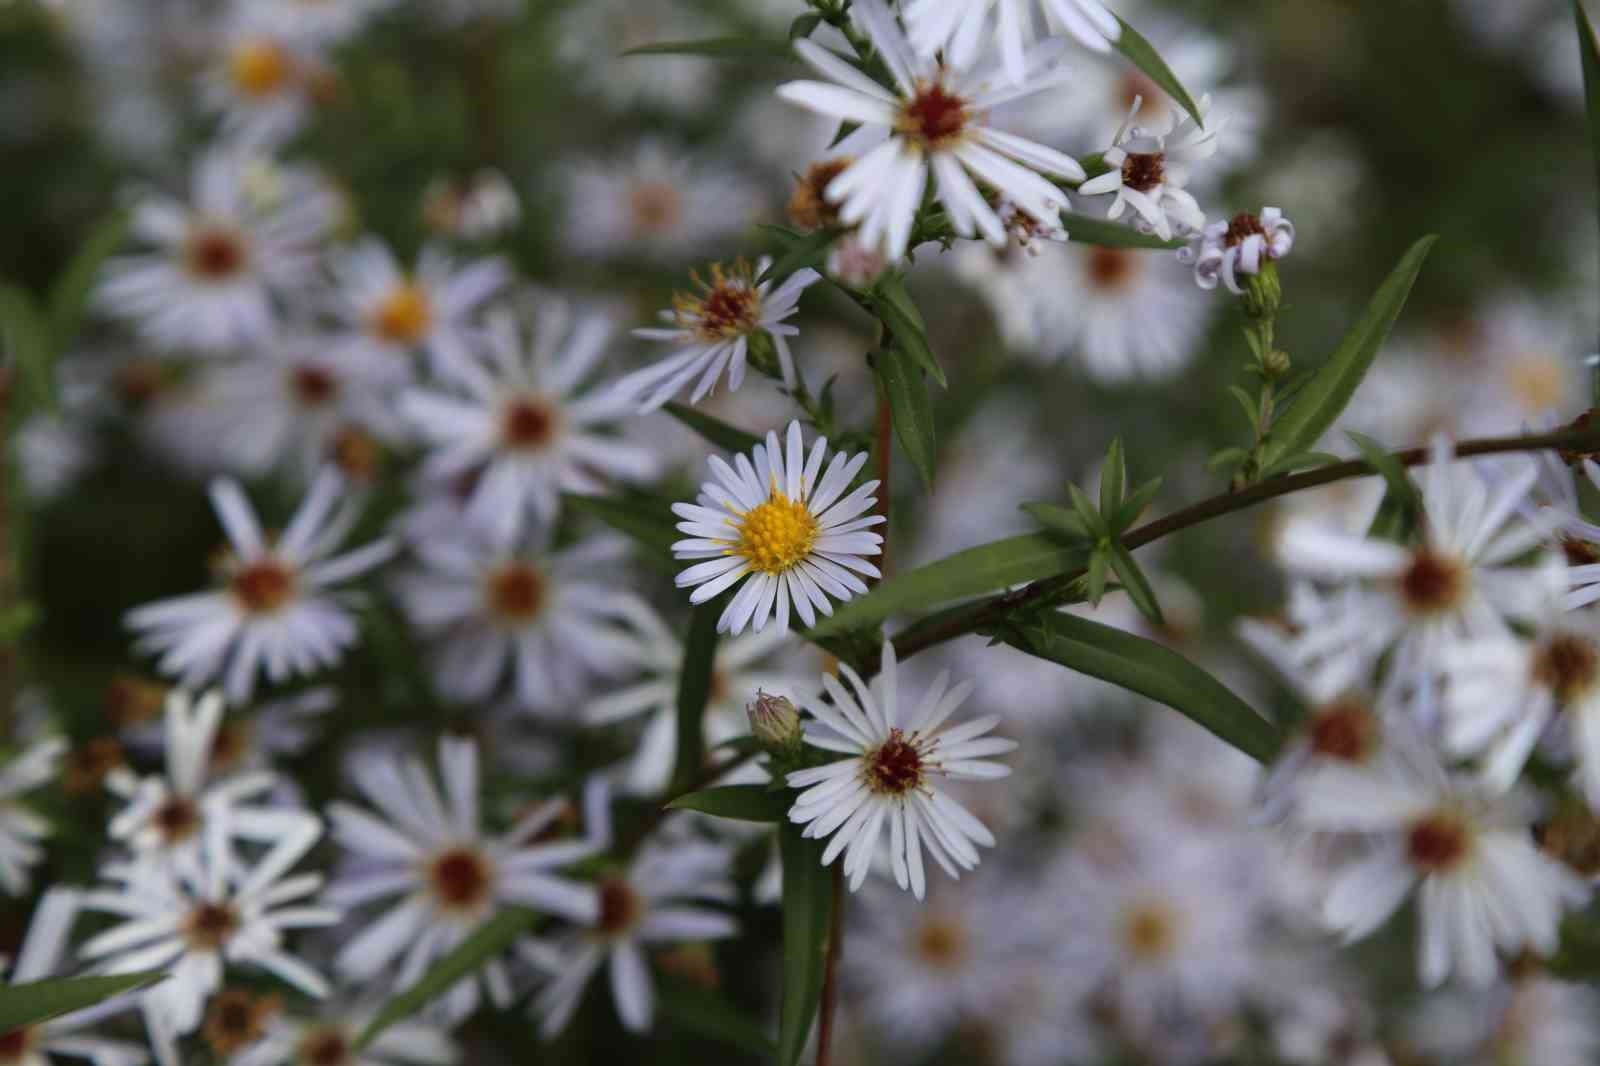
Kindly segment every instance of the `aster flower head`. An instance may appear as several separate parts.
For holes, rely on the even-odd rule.
[[[1544,957],[1556,950],[1563,911],[1586,902],[1591,890],[1583,879],[1537,847],[1528,828],[1536,813],[1524,796],[1487,792],[1476,779],[1450,775],[1435,762],[1404,767],[1362,768],[1329,765],[1317,769],[1304,783],[1297,823],[1308,829],[1365,834],[1368,849],[1332,880],[1322,911],[1327,924],[1353,942],[1375,931],[1420,884],[1418,954],[1422,983],[1436,986],[1452,973],[1474,984],[1489,983],[1499,972],[1496,950],[1512,956],[1526,949]]]
[[[1205,216],[1194,197],[1186,191],[1191,165],[1215,155],[1221,122],[1211,120],[1209,95],[1199,102],[1200,113],[1212,122],[1203,128],[1189,113],[1174,114],[1166,131],[1158,132],[1134,125],[1143,98],[1136,98],[1127,117],[1102,158],[1110,171],[1082,183],[1079,193],[1088,196],[1115,194],[1106,216],[1117,220],[1132,206],[1134,227],[1165,239],[1192,234],[1204,228]]]
[[[488,315],[485,336],[488,360],[472,360],[458,364],[453,388],[414,388],[401,395],[400,408],[433,449],[422,476],[437,487],[471,474],[476,480],[466,507],[466,518],[501,544],[513,540],[527,518],[548,526],[558,518],[561,492],[602,493],[609,478],[642,479],[653,475],[656,465],[650,452],[598,431],[633,411],[631,400],[617,389],[583,390],[607,348],[611,324],[600,314],[576,314],[565,304],[552,301],[540,306],[531,336],[515,313],[501,309]]]
[[[280,537],[268,538],[238,483],[220,478],[211,484],[211,500],[231,544],[219,567],[221,588],[155,602],[129,611],[125,623],[140,634],[135,647],[157,654],[160,670],[192,689],[221,676],[229,701],[247,703],[254,690],[259,669],[274,683],[334,666],[358,637],[358,627],[346,608],[352,595],[333,592],[333,588],[387,561],[396,547],[386,538],[341,555],[332,554],[359,517],[361,500],[352,496],[338,503],[345,490],[339,474],[324,469]]]
[[[21,805],[20,797],[55,778],[69,746],[65,739],[57,737],[36,743],[0,766],[0,888],[6,895],[19,896],[27,892],[30,882],[29,870],[44,858],[44,852],[38,843],[49,835],[51,827],[43,818]]]
[[[986,112],[998,105],[1061,84],[1067,75],[1052,64],[1056,50],[1043,44],[1026,55],[1021,83],[996,86],[991,72],[918,55],[883,0],[861,0],[852,7],[852,15],[867,34],[892,75],[893,87],[888,89],[820,45],[805,39],[794,42],[800,57],[830,81],[793,81],[778,88],[779,97],[820,114],[887,131],[887,138],[835,176],[824,191],[825,199],[840,205],[839,218],[846,225],[860,225],[859,239],[896,262],[904,257],[930,176],[956,233],[968,237],[980,234],[996,247],[1006,244],[1006,227],[973,179],[992,187],[1043,226],[1057,226],[1068,196],[1045,173],[1080,182],[1086,174],[1075,160],[1051,148],[990,127]]]
[[[795,313],[801,293],[821,277],[812,269],[800,269],[772,291],[770,281],[756,281],[772,265],[765,257],[753,267],[742,259],[729,268],[713,263],[707,280],[692,274],[699,293],[676,295],[674,309],[659,314],[668,327],[634,329],[632,335],[640,339],[672,343],[678,350],[661,361],[625,376],[614,387],[620,395],[637,397],[640,412],[657,410],[698,376],[690,401],[696,404],[712,390],[725,372],[730,391],[741,387],[753,346],[769,346],[776,356],[785,388],[794,388],[798,380],[787,338],[798,335],[798,328],[785,322]]]
[[[200,77],[200,98],[209,111],[222,115],[224,131],[247,144],[272,147],[283,144],[301,128],[310,114],[318,94],[332,75],[307,34],[295,32],[296,27],[283,17],[278,4],[234,5],[225,21],[215,55]]]
[[[1063,31],[1085,47],[1104,54],[1121,37],[1121,25],[1099,0],[907,0],[902,10],[911,43],[922,56],[934,57],[943,54],[954,66],[969,66],[992,35],[997,42],[1007,75],[1014,84],[1021,84],[1027,75],[1026,52],[1034,37],[1036,8],[1040,9],[1052,31]]]
[[[744,584],[719,617],[718,631],[739,635],[748,626],[760,632],[776,612],[778,630],[788,630],[791,605],[808,627],[818,616],[833,613],[829,597],[843,601],[868,590],[857,574],[877,578],[880,571],[865,557],[881,554],[882,536],[869,530],[884,517],[864,514],[875,505],[878,480],[868,481],[849,493],[845,491],[867,461],[867,454],[835,454],[824,473],[827,439],[817,438],[807,457],[798,420],[789,422],[786,454],[774,431],[748,457],[737,455],[733,467],[716,455],[708,460],[716,480],[704,483],[696,504],[677,503],[672,510],[683,520],[676,528],[690,536],[673,544],[676,559],[705,559],[678,574],[677,587],[694,589],[689,602],[701,604],[742,580]]]
[[[260,1032],[228,1059],[229,1066],[447,1066],[460,1060],[461,1052],[449,1035],[438,1027],[419,1020],[401,1020],[387,1027],[365,1046],[359,1039],[378,1011],[373,1006],[330,1001],[313,1015],[275,1010],[255,1023]],[[300,4],[307,0],[290,0]]]
[[[1209,291],[1215,288],[1220,278],[1230,291],[1238,296],[1244,293],[1238,277],[1257,275],[1266,263],[1287,257],[1293,246],[1295,231],[1293,225],[1277,207],[1266,207],[1258,214],[1243,212],[1226,221],[1207,225],[1194,261],[1195,277],[1200,287]]]
[[[786,783],[802,791],[788,814],[791,821],[805,826],[804,837],[832,837],[821,859],[828,866],[842,853],[852,892],[859,889],[880,850],[884,828],[889,832],[891,866],[896,883],[921,899],[925,893],[924,850],[952,877],[978,866],[977,846],[993,846],[994,838],[977,818],[939,786],[943,780],[991,780],[1009,775],[1009,768],[988,758],[1017,749],[1014,740],[985,736],[1000,720],[990,715],[947,729],[945,723],[973,691],[971,681],[950,686],[948,671],[941,673],[909,714],[903,716],[899,706],[897,664],[892,642],[884,641],[880,671],[869,686],[847,663],[839,665],[852,690],[828,674],[821,681],[831,703],[813,696],[803,704],[817,719],[806,731],[810,744],[848,757],[824,766],[789,773]]]

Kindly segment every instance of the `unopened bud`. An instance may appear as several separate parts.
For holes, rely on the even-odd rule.
[[[1279,349],[1271,349],[1264,358],[1262,368],[1267,377],[1274,379],[1282,378],[1288,374],[1292,367],[1290,356],[1285,352]]]
[[[782,368],[777,355],[776,349],[770,334],[763,330],[747,334],[747,358],[751,366],[761,373],[771,378],[782,379]]]
[[[1252,318],[1270,319],[1276,316],[1282,301],[1281,283],[1275,263],[1269,260],[1262,263],[1258,272],[1247,277],[1244,294],[1245,313]]]
[[[797,750],[802,742],[802,729],[799,713],[792,702],[784,697],[758,692],[755,700],[746,707],[752,733],[762,745],[772,752]]]

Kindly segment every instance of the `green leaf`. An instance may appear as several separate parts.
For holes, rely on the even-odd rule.
[[[1105,516],[1113,515],[1125,494],[1127,476],[1124,452],[1119,438],[1114,438],[1109,447],[1107,455],[1102,465],[1099,496],[1100,500],[1100,513]]]
[[[1597,185],[1600,185],[1600,39],[1580,0],[1572,0],[1577,25],[1585,94],[1586,116],[1591,153],[1596,167]],[[1593,378],[1591,403],[1600,406],[1600,371]]]
[[[822,16],[814,11],[797,16],[792,22],[787,37],[792,41],[796,39],[809,37],[818,27],[822,21]]]
[[[603,497],[563,494],[563,503],[574,510],[587,514],[639,543],[653,561],[675,571],[679,566],[672,553],[672,544],[685,537],[675,527],[676,519],[671,510],[671,502],[657,497],[642,495],[632,498]]]
[[[689,406],[676,403],[668,403],[661,409],[709,442],[729,452],[748,452],[763,441],[761,437],[738,428]]]
[[[1020,505],[1021,509],[1031,516],[1047,529],[1061,534],[1069,538],[1085,541],[1091,540],[1092,536],[1088,527],[1081,515],[1077,511],[1042,502],[1029,502]]]
[[[517,907],[501,911],[482,925],[452,950],[434,963],[417,983],[391,997],[360,1035],[357,1046],[364,1047],[392,1024],[412,1017],[434,1000],[474,973],[485,964],[508,950],[518,939],[534,930],[541,920],[539,913],[525,908]]]
[[[1004,641],[1016,648],[1143,695],[1174,708],[1230,744],[1263,763],[1274,757],[1280,742],[1277,729],[1219,681],[1175,651],[1153,641],[1067,613],[1050,610],[1022,624],[1006,627],[1000,634]]]
[[[0,611],[0,648],[12,644],[21,639],[39,620],[40,612],[34,604],[28,601],[20,601]]]
[[[778,830],[783,880],[783,985],[776,1062],[778,1066],[795,1066],[806,1043],[819,1003],[832,910],[832,872],[820,863],[826,841],[802,837],[802,827],[787,822]]]
[[[1163,478],[1157,476],[1144,483],[1123,501],[1114,514],[1106,517],[1112,535],[1120,534],[1143,514],[1163,484]]]
[[[1168,95],[1181,106],[1203,127],[1204,119],[1196,102],[1167,64],[1148,41],[1124,20],[1118,17],[1123,32],[1116,44],[1117,49]]]
[[[931,375],[942,388],[947,387],[947,380],[930,347],[921,315],[905,287],[903,274],[892,274],[880,280],[867,297],[872,309],[882,320],[900,349]]]
[[[839,235],[837,231],[828,229],[819,229],[810,233],[786,239],[781,252],[757,279],[757,284],[770,282],[775,289],[800,269],[820,269],[826,260],[830,248]]]
[[[735,59],[793,59],[790,42],[746,37],[722,37],[692,41],[660,42],[636,47],[621,53],[622,57],[649,55],[672,55]]]
[[[1419,492],[1404,466],[1377,441],[1356,431],[1347,431],[1346,435],[1356,444],[1366,462],[1384,479],[1387,489],[1368,531],[1368,536],[1402,543],[1408,541],[1421,514],[1422,500]]]
[[[1330,453],[1310,451],[1281,457],[1263,469],[1261,476],[1265,478],[1305,469],[1309,469],[1341,462],[1341,458]]]
[[[117,975],[63,978],[10,985],[0,985],[0,1035],[91,1007],[117,996],[154,984],[168,976],[165,972],[147,971]]]
[[[76,340],[88,302],[105,261],[116,252],[126,238],[130,221],[129,214],[119,211],[99,223],[83,241],[51,291],[49,306],[51,332],[57,351],[67,350]]]
[[[687,1029],[758,1057],[769,1058],[774,1054],[774,1046],[757,1024],[737,1011],[720,997],[681,981],[663,981],[658,985],[659,1001],[663,1015]]]
[[[713,680],[718,635],[717,623],[728,597],[724,593],[696,606],[693,611],[680,671],[676,710],[676,763],[673,774],[673,792],[688,788],[700,774],[705,759],[703,719]]]
[[[1009,538],[973,548],[886,579],[865,595],[840,605],[832,616],[820,620],[805,636],[814,639],[877,625],[893,615],[923,610],[937,605],[1076,570],[1084,565],[1087,553],[1083,546],[1065,544],[1054,534],[1038,533]]]
[[[1142,614],[1155,625],[1162,626],[1165,622],[1153,589],[1131,554],[1120,542],[1113,541],[1107,554],[1111,566],[1123,587]]]
[[[897,348],[887,348],[874,353],[874,362],[881,388],[888,401],[896,433],[904,450],[920,474],[925,485],[931,486],[934,475],[937,449],[933,412],[922,371],[908,356]],[[889,491],[885,485],[881,491]]]
[[[762,785],[746,784],[715,787],[679,796],[667,804],[669,808],[691,810],[723,818],[758,823],[782,823],[793,804],[794,796],[789,790],[774,790]]]
[[[8,352],[14,359],[20,381],[18,404],[15,412],[20,422],[33,413],[57,411],[58,405],[54,376],[54,352],[48,326],[31,297],[23,289],[10,285],[0,285],[0,356]]]
[[[1359,321],[1348,331],[1326,364],[1321,367],[1296,397],[1294,402],[1271,429],[1266,440],[1271,450],[1267,465],[1281,456],[1310,450],[1340,415],[1373,362],[1405,304],[1415,280],[1436,238],[1430,235],[1414,243],[1375,294]]]
[[[1152,234],[1143,234],[1129,225],[1089,216],[1063,212],[1060,216],[1062,225],[1067,231],[1069,241],[1110,248],[1127,249],[1172,250],[1184,247],[1184,242],[1178,239],[1164,240]]]
[[[1098,607],[1104,596],[1107,588],[1108,578],[1109,554],[1104,546],[1097,546],[1090,555],[1086,575],[1087,590],[1089,602]]]
[[[1109,528],[1100,512],[1084,490],[1075,484],[1069,483],[1067,487],[1073,507],[1090,531],[1094,539],[1106,538],[1109,534]]]

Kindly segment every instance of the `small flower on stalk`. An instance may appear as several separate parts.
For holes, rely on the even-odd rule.
[[[55,778],[68,745],[64,738],[51,738],[35,744],[0,766],[0,895],[17,896],[27,893],[30,883],[29,870],[44,858],[44,850],[39,843],[52,832],[50,824],[18,802],[22,795]]]
[[[849,493],[845,491],[867,460],[867,453],[837,454],[823,474],[827,440],[820,437],[806,456],[798,421],[789,422],[786,455],[773,431],[748,459],[741,453],[732,466],[715,455],[709,461],[717,480],[705,482],[696,504],[677,503],[672,510],[682,519],[677,528],[691,537],[673,544],[677,559],[707,559],[681,572],[675,581],[679,588],[694,587],[690,603],[702,604],[746,577],[750,578],[720,616],[717,631],[739,634],[748,626],[760,632],[776,611],[779,631],[787,631],[791,603],[807,626],[814,625],[817,613],[832,615],[830,597],[843,601],[868,590],[857,574],[878,577],[880,571],[864,557],[881,554],[882,536],[869,529],[884,520],[880,515],[860,516],[874,508],[879,481],[869,481]]]
[[[1295,228],[1278,207],[1266,207],[1259,215],[1243,212],[1224,222],[1217,222],[1207,226],[1194,260],[1196,281],[1202,289],[1209,291],[1215,288],[1220,278],[1230,291],[1238,295],[1245,295],[1245,289],[1238,280],[1241,275],[1253,277],[1264,274],[1264,267],[1287,256],[1293,247]]]
[[[804,738],[799,714],[792,701],[782,696],[776,696],[763,692],[758,692],[755,700],[746,707],[752,734],[770,752],[792,752],[798,748]]]
[[[1116,194],[1106,217],[1116,221],[1131,206],[1135,212],[1134,227],[1168,240],[1193,233],[1205,226],[1205,216],[1194,197],[1186,191],[1190,165],[1215,155],[1221,121],[1203,128],[1187,113],[1175,116],[1166,131],[1158,133],[1132,124],[1144,100],[1137,96],[1125,120],[1102,159],[1111,170],[1080,184],[1079,193],[1088,196]],[[1210,96],[1199,102],[1200,113],[1209,118]]]
[[[672,342],[679,349],[666,359],[623,377],[616,385],[618,394],[638,396],[641,413],[660,408],[696,377],[700,378],[688,402],[696,403],[710,392],[726,370],[729,390],[739,389],[749,360],[763,370],[775,354],[785,388],[795,388],[797,379],[787,337],[798,335],[798,328],[783,322],[795,313],[801,292],[820,277],[814,270],[800,269],[769,293],[770,282],[756,280],[771,266],[765,257],[753,267],[741,259],[731,269],[713,263],[708,282],[696,274],[691,275],[701,293],[676,295],[673,309],[659,314],[671,328],[643,328],[632,331],[637,339]]]
[[[852,233],[837,241],[830,251],[826,265],[827,275],[837,283],[856,289],[865,289],[871,286],[889,269],[891,262],[878,250],[862,243],[856,235]]]
[[[939,780],[992,779],[1009,775],[1010,769],[987,758],[1015,750],[1014,740],[984,736],[998,723],[998,716],[986,716],[947,730],[941,727],[973,690],[970,681],[950,687],[948,672],[942,672],[908,716],[902,720],[898,697],[897,664],[892,642],[884,642],[880,672],[869,686],[847,663],[839,666],[854,691],[853,695],[831,674],[821,679],[831,703],[812,697],[805,705],[820,721],[805,737],[813,746],[847,754],[848,758],[786,775],[789,786],[803,790],[789,813],[790,820],[805,826],[804,837],[833,836],[821,859],[828,866],[843,852],[851,890],[858,890],[878,853],[883,828],[890,830],[892,872],[898,885],[921,899],[925,893],[924,850],[953,878],[979,865],[977,846],[993,846],[994,837],[972,813],[938,787]]]

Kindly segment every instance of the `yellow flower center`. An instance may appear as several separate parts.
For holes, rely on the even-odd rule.
[[[1126,908],[1121,916],[1120,938],[1124,949],[1133,959],[1147,963],[1158,963],[1170,957],[1178,946],[1182,924],[1181,916],[1165,903],[1157,900],[1143,900],[1132,904]]]
[[[425,338],[431,327],[433,315],[431,303],[427,293],[413,283],[404,283],[397,286],[380,302],[373,315],[372,322],[373,329],[383,339],[396,344],[415,345]]]
[[[229,60],[229,68],[232,81],[239,91],[245,95],[259,97],[268,95],[280,89],[289,78],[290,62],[284,51],[274,41],[263,39],[242,42],[233,52]]]
[[[801,500],[791,500],[774,486],[769,499],[745,514],[738,525],[738,540],[731,552],[746,559],[752,569],[766,573],[778,573],[788,570],[810,553],[819,533],[818,523]]]

